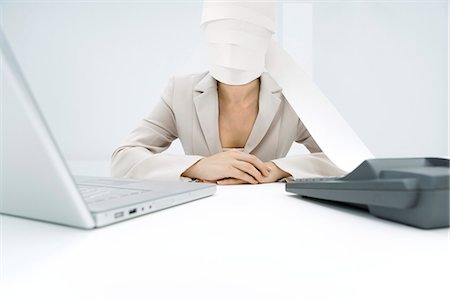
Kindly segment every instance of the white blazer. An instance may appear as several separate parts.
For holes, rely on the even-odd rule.
[[[111,176],[157,180],[179,180],[182,173],[200,159],[223,151],[219,138],[217,81],[207,72],[172,78],[155,108],[112,154],[111,169]],[[339,176],[346,173],[331,162],[323,153],[283,95],[282,90],[268,73],[263,73],[260,78],[259,110],[253,128],[244,148],[244,152],[254,154],[264,162],[272,161],[280,168],[294,177]],[[171,155],[162,153],[176,138],[180,139],[185,155]],[[304,144],[311,154],[300,155],[285,157],[294,142]]]

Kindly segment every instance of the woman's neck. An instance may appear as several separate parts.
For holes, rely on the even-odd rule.
[[[259,95],[260,83],[260,79],[258,78],[248,83],[243,85],[230,85],[219,82],[217,84],[218,95],[221,103],[223,104],[244,107],[252,106],[258,103]]]

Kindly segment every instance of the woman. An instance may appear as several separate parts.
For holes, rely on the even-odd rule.
[[[301,177],[340,175],[345,173],[336,167],[322,152],[281,93],[281,89],[267,73],[245,85],[229,85],[218,82],[208,72],[172,79],[162,96],[160,102],[153,111],[112,155],[112,176],[148,179],[175,180],[182,176],[220,184],[273,182],[290,176]],[[305,145],[312,154],[284,158],[294,141]],[[170,146],[171,142],[176,138],[180,140],[186,155],[180,156],[159,154]]]
[[[264,70],[264,60],[267,47],[274,30],[275,6],[271,2],[205,3],[202,24],[209,42],[209,53],[210,71],[171,79],[155,109],[112,155],[112,176],[148,179],[171,180],[186,178],[221,184],[260,183],[274,182],[284,178],[343,175],[344,171],[336,167],[322,152],[283,95],[281,87]],[[180,139],[186,155],[177,156],[162,154],[176,137]],[[285,158],[294,141],[305,145],[311,154]]]

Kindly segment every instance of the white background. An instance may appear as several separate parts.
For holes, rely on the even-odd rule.
[[[33,90],[65,156],[72,160],[108,160],[113,150],[152,108],[170,77],[174,75],[206,70],[204,43],[200,27],[201,3],[196,1],[183,2],[179,1],[116,2],[106,1],[56,1],[35,3],[28,1],[0,1],[3,25]],[[277,40],[311,73],[318,84],[376,156],[448,156],[448,1],[290,1],[279,4]],[[178,143],[171,151],[181,151]]]

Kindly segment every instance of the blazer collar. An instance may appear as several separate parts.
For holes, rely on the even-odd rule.
[[[218,125],[218,116],[219,110],[217,88],[217,82],[209,72],[194,86],[194,104],[202,132],[205,138],[209,150],[211,154],[222,152],[222,146],[220,140],[220,135]],[[254,150],[265,136],[277,112],[281,102],[281,92],[282,90],[269,74],[265,72],[260,77],[261,82],[259,100],[259,111],[253,127],[244,149],[244,152],[249,153]]]
[[[202,132],[211,155],[222,152],[222,148],[220,140],[220,135],[218,125],[219,108],[218,103],[217,82],[208,72],[194,88],[194,104],[198,119]]]
[[[247,153],[251,153],[259,144],[265,136],[271,125],[273,120],[278,112],[281,101],[281,89],[275,81],[270,77],[268,73],[263,73],[261,76],[261,81],[259,99],[259,107],[258,114],[249,137],[246,143],[244,150]]]

